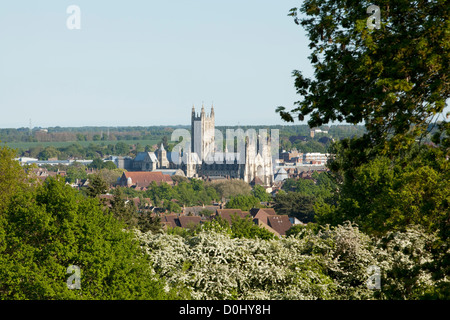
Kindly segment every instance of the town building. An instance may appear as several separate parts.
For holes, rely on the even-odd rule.
[[[206,179],[213,177],[217,180],[221,177],[231,179],[241,179],[249,183],[257,181],[268,188],[273,184],[273,166],[270,137],[246,136],[242,142],[245,147],[240,152],[228,152],[226,147],[224,152],[217,146],[222,144],[221,140],[216,141],[215,118],[214,106],[211,107],[211,112],[207,114],[203,105],[200,113],[196,113],[194,105],[191,114],[191,138],[184,148],[170,152],[166,152],[163,143],[156,152],[141,152],[133,159],[116,157],[114,161],[118,167],[131,171],[154,171],[164,169],[181,169],[186,177],[190,178],[194,177]]]
[[[141,190],[145,190],[148,186],[154,182],[158,185],[164,182],[170,184],[168,185],[173,185],[173,181],[170,175],[164,174],[161,172],[124,172],[118,180],[118,185],[124,187],[131,187],[136,188]]]

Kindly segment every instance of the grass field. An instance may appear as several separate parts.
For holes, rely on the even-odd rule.
[[[5,143],[11,148],[21,150],[27,150],[33,147],[41,146],[42,147],[52,146],[56,148],[65,147],[77,143],[84,147],[91,145],[89,144],[103,145],[116,144],[119,142],[123,142],[127,144],[131,145],[139,143],[142,146],[151,145],[151,146],[160,142],[160,140],[125,140],[103,141],[83,141],[61,142],[23,142]]]

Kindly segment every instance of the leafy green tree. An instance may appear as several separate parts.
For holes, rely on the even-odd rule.
[[[307,231],[311,231],[315,234],[317,234],[319,230],[320,226],[319,224],[315,223],[309,223],[305,224],[299,224],[293,225],[290,229],[286,231],[286,237],[292,236],[297,238],[302,237],[308,235]]]
[[[257,198],[260,202],[268,202],[272,200],[272,199],[271,195],[266,192],[265,188],[259,185],[255,184],[252,191],[252,195]]]
[[[253,196],[237,195],[239,196],[232,197],[229,202],[228,201],[224,208],[233,209],[240,209],[243,211],[248,211],[252,208],[256,208],[261,207],[259,199]]]
[[[279,192],[275,197],[274,202],[275,200],[274,210],[279,214],[283,214],[298,218],[301,221],[305,223],[314,221],[314,206],[316,199],[314,196],[300,193],[296,192]]]
[[[117,169],[116,165],[111,161],[103,161],[101,158],[97,157],[88,165],[88,168],[96,169],[98,170],[105,169],[112,170]]]
[[[59,150],[61,153],[61,157],[63,156],[66,158],[76,158],[81,159],[85,157],[86,153],[86,152],[85,148],[78,143],[74,143],[66,147],[60,148]]]
[[[104,164],[102,160],[103,159],[101,159],[97,157],[97,158],[94,159],[88,166],[88,168],[95,169],[99,170],[103,168]]]
[[[157,278],[149,267],[149,262],[131,233],[123,231],[123,224],[101,210],[97,199],[84,197],[61,180],[48,179],[45,184],[33,190],[15,192],[13,199],[6,208],[2,208],[0,230],[3,236],[0,247],[0,298],[5,299],[29,299],[38,300],[61,299],[150,299],[176,298],[175,292],[166,293],[163,281]],[[69,275],[66,270],[72,265],[79,267],[81,272],[80,289],[69,289],[67,285]]]
[[[153,216],[149,214],[144,212],[145,213],[139,213],[138,218],[137,228],[142,232],[145,233],[151,231],[149,232],[155,233],[162,232],[161,218],[157,216]]]
[[[89,184],[86,192],[88,196],[93,198],[97,197],[102,194],[104,194],[109,190],[108,186],[106,182],[100,174],[91,174],[89,177]]]
[[[269,231],[255,224],[252,219],[248,217],[242,218],[236,215],[232,215],[231,228],[233,238],[242,238],[253,239],[257,238],[265,240],[275,239],[275,235]]]
[[[295,103],[296,107],[288,112],[283,106],[276,109],[285,121],[293,121],[296,115],[301,121],[309,114],[308,124],[312,127],[323,125],[331,121],[345,121],[352,124],[364,122],[369,136],[369,146],[379,145],[383,148],[384,142],[390,140],[391,151],[403,149],[417,137],[424,135],[427,131],[428,123],[443,111],[450,94],[449,68],[450,52],[450,12],[447,1],[423,1],[413,2],[405,0],[395,1],[383,0],[376,3],[380,10],[380,28],[370,28],[367,24],[369,16],[367,9],[371,3],[366,1],[316,0],[306,0],[300,8],[292,8],[289,13],[307,32],[309,39],[309,48],[313,51],[309,57],[314,69],[314,79],[307,78],[298,69],[293,72],[297,92],[303,99]]]
[[[249,216],[242,218],[236,215],[232,215],[231,220],[231,226],[228,221],[223,218],[219,216],[214,217],[214,219],[205,222],[197,226],[196,232],[218,232],[222,234],[226,234],[233,238],[257,239],[261,239],[266,240],[276,239],[273,233],[255,224]],[[186,234],[188,236],[190,235]]]
[[[162,208],[163,207],[167,212],[172,213],[181,213],[181,207],[176,203],[170,200],[164,200]]]
[[[76,180],[80,180],[87,179],[87,175],[86,168],[84,165],[78,163],[74,163],[69,166],[68,167],[66,171],[66,178],[67,182],[72,183],[76,181]]]
[[[206,209],[202,209],[198,214],[200,215],[198,216],[209,217],[214,214],[214,212],[209,210],[205,208]]]
[[[60,153],[56,148],[52,146],[48,146],[38,154],[38,158],[41,160],[47,160],[53,158],[58,158],[60,154]]]
[[[117,155],[127,155],[130,151],[130,146],[127,144],[123,142],[118,142],[115,146],[115,151]]]
[[[239,195],[251,195],[251,189],[250,185],[242,180],[228,180],[226,181],[222,181],[211,184],[212,187],[216,189],[218,196],[223,199],[227,199]]]
[[[115,162],[109,161],[105,161],[104,163],[103,161],[103,165],[102,169],[113,170],[117,169],[117,166],[113,163]]]
[[[125,224],[127,228],[132,229],[136,227],[138,223],[138,214],[133,202],[131,201],[126,202],[124,199],[122,189],[120,188],[116,188],[113,193],[113,198],[111,201],[110,213],[117,219]]]
[[[76,135],[77,139],[77,141],[85,141],[87,140],[86,135],[85,135],[81,133],[77,133]]]
[[[104,168],[98,172],[105,181],[106,182],[108,186],[112,186],[116,184],[118,180],[122,175],[124,171],[124,169],[120,169],[116,168],[114,169],[110,169]],[[130,189],[129,189],[128,191],[135,191]],[[129,188],[124,188],[127,189]]]
[[[406,157],[391,159],[385,156],[380,156],[364,164],[350,168],[346,157],[354,157],[346,153],[339,153],[335,164],[331,165],[337,180],[340,181],[336,205],[320,205],[316,211],[318,220],[322,223],[340,224],[347,220],[355,222],[366,232],[378,234],[383,234],[390,230],[404,230],[411,224],[420,224],[429,232],[439,231],[444,240],[448,238],[449,216],[448,206],[450,197],[450,190],[448,183],[450,177],[449,162],[442,157],[442,153],[439,149],[426,146],[419,146]]]
[[[9,201],[18,190],[22,189],[26,186],[25,182],[26,178],[25,173],[17,161],[13,160],[16,156],[15,151],[3,145],[0,145],[0,210],[8,205]]]

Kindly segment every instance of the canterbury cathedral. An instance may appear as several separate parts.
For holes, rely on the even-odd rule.
[[[273,181],[273,170],[271,146],[271,139],[266,135],[256,134],[255,130],[249,134],[249,130],[245,133],[241,130],[234,130],[235,136],[224,138],[222,133],[215,128],[215,114],[213,105],[209,114],[205,112],[204,106],[202,106],[200,113],[196,113],[194,105],[191,114],[191,130],[188,138],[174,148],[171,152],[167,152],[162,143],[156,152],[141,152],[135,158],[124,162],[119,166],[131,171],[170,171],[181,170],[186,177],[207,178],[211,179],[217,178],[241,179],[249,183],[253,183],[271,187]]]

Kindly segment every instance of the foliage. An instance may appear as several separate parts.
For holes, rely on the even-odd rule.
[[[233,180],[229,180],[216,182],[210,184],[216,191],[219,198],[222,199],[229,199],[236,196],[241,195],[245,195],[247,196],[251,194],[251,189],[250,185],[242,180],[237,179]]]
[[[5,299],[150,299],[175,298],[176,291],[167,292],[163,281],[156,276],[149,267],[148,257],[144,257],[132,234],[123,230],[124,225],[109,214],[102,212],[97,199],[86,198],[60,180],[50,179],[44,185],[25,192],[16,192],[10,204],[1,213],[2,221],[0,227],[2,238],[0,250],[0,298]],[[70,265],[77,265],[81,271],[81,289],[70,290],[66,284],[70,274],[65,273]]]
[[[298,69],[293,72],[297,93],[302,96],[303,100],[296,102],[297,107],[289,112],[283,106],[276,109],[284,120],[293,121],[296,113],[301,121],[306,115],[310,115],[308,123],[311,127],[319,126],[335,120],[355,124],[364,121],[370,141],[370,146],[383,144],[388,139],[393,150],[398,150],[413,142],[415,138],[424,135],[428,127],[428,123],[443,111],[450,94],[449,68],[450,52],[450,11],[446,1],[418,1],[413,4],[409,1],[380,1],[376,3],[380,10],[381,24],[379,29],[369,29],[366,24],[369,17],[367,10],[371,3],[366,1],[352,2],[337,0],[308,0],[298,9],[293,7],[288,13],[308,32],[309,46],[312,52],[309,58],[315,70],[314,79],[306,78]]]
[[[13,160],[15,156],[15,151],[5,146],[0,145],[0,211],[7,206],[12,196],[19,190],[25,188],[25,182],[26,178],[23,170],[20,166],[18,162]]]
[[[269,299],[292,298],[312,298],[319,297],[326,298],[333,285],[332,281],[317,269],[317,264],[314,258],[308,257],[304,258],[296,254],[287,245],[281,244],[276,240],[269,242],[265,240],[238,238],[232,239],[224,233],[202,232],[197,235],[187,239],[177,236],[164,234],[154,235],[150,233],[137,235],[151,258],[156,272],[167,279],[170,284],[175,286],[179,285],[188,287],[194,299]],[[297,271],[304,270],[304,274]]]
[[[372,238],[364,234],[354,225],[348,223],[335,227],[323,226],[319,229],[306,227],[302,228],[296,235],[276,240],[233,238],[224,224],[222,230],[210,228],[184,237],[172,234],[135,233],[151,260],[155,271],[163,277],[173,286],[188,287],[194,299],[418,299],[426,297],[430,292],[434,292],[436,286],[444,287],[449,284],[448,280],[433,280],[433,272],[429,265],[436,239],[430,236],[418,227],[409,228],[404,232],[391,233],[382,238]],[[377,290],[370,289],[366,284],[371,275],[367,269],[372,265],[380,268],[381,288]]]
[[[169,211],[177,212],[181,212],[181,206],[191,206],[209,204],[216,200],[218,196],[214,188],[206,184],[202,180],[196,179],[192,179],[188,181],[181,179],[179,179],[176,185],[172,186],[164,182],[158,185],[154,182],[149,185],[148,190],[143,193],[143,196],[151,199],[156,204],[160,205]],[[176,200],[176,203],[175,203],[171,200]]]
[[[34,128],[31,137],[29,128],[9,129],[0,129],[0,140],[6,142],[9,146],[18,150],[18,156],[22,156],[46,159],[50,157],[56,157],[60,159],[77,158],[89,159],[104,158],[110,155],[123,156],[135,156],[138,151],[154,152],[156,144],[160,145],[164,136],[169,137],[171,132],[178,127],[156,127],[127,127],[111,128],[109,136],[105,132],[108,128],[99,127],[63,128],[59,127],[53,128],[48,128],[48,133],[39,132]],[[324,152],[328,144],[320,142],[320,137],[309,138],[309,125],[300,124],[287,126],[276,125],[269,128],[279,130],[281,151],[296,148],[304,152]],[[363,126],[339,125],[324,128],[336,139],[354,136],[361,136],[365,130]],[[249,128],[259,130],[262,126],[243,126],[244,131]],[[117,150],[116,145],[120,142],[126,143],[130,148],[123,148],[122,143]],[[46,151],[52,151],[51,155],[42,153],[48,146],[53,148]],[[223,127],[215,127],[225,133]],[[94,136],[101,137],[98,141],[94,140]],[[167,150],[174,145],[169,144]],[[303,140],[296,140],[300,136]]]
[[[335,205],[321,205],[316,212],[318,221],[322,223],[340,224],[347,220],[358,223],[365,232],[380,234],[392,230],[404,230],[409,224],[420,224],[429,232],[439,231],[443,239],[448,239],[450,190],[448,182],[450,177],[449,162],[442,157],[442,152],[436,148],[425,146],[418,146],[402,158],[395,158],[391,159],[386,156],[377,156],[373,159],[362,164],[354,165],[355,156],[349,148],[344,152],[337,153],[336,158],[330,165],[334,177],[339,183],[339,188]]]
[[[113,170],[117,168],[115,164],[111,161],[103,161],[103,160],[99,158],[96,158],[92,161],[93,162],[86,167],[99,170],[104,169]]]
[[[136,227],[138,223],[138,214],[133,202],[134,201],[125,201],[123,195],[121,188],[116,188],[113,193],[113,198],[110,203],[109,211],[112,215],[114,217],[118,220],[125,224],[128,229],[132,229]]]
[[[76,163],[74,163],[67,167],[66,174],[66,181],[70,183],[73,183],[77,181],[75,180],[82,180],[87,179],[88,176],[86,171],[86,167],[84,165],[74,162]]]
[[[89,184],[86,192],[88,196],[93,198],[97,197],[102,194],[105,194],[108,190],[108,186],[106,182],[100,174],[91,174],[89,178]]]
[[[250,217],[246,217],[242,218],[236,215],[237,216],[232,216],[231,226],[232,236],[234,238],[261,239],[265,240],[276,239],[273,233],[255,224]]]
[[[138,223],[137,227],[140,231],[145,233],[146,232],[150,231],[154,233],[161,232],[162,232],[161,218],[157,216],[153,216],[149,214],[144,212],[145,213],[139,213],[138,216]]]
[[[300,234],[301,235],[305,234],[305,229],[309,230],[314,233],[317,234],[317,233],[320,229],[320,225],[316,223],[310,223],[312,222],[304,224],[299,224],[293,225],[290,229],[286,231],[286,237],[292,236],[294,237]]]
[[[274,199],[275,203],[274,208],[277,214],[287,215],[298,218],[301,221],[305,223],[314,221],[314,204],[316,200],[315,196],[300,193],[298,192],[278,192]]]
[[[435,268],[440,265],[436,262],[442,259],[446,254],[448,260],[448,245],[441,243],[436,235],[425,232],[423,227],[417,225],[409,228],[403,233],[392,231],[388,232],[386,236],[378,240],[377,246],[383,249],[379,258],[387,260],[383,265],[389,264],[385,268],[385,276],[383,280],[383,290],[379,293],[381,298],[386,299],[424,299],[429,298],[450,299],[450,283],[448,277],[449,268],[448,263],[441,271]],[[435,251],[436,246],[439,246],[445,250]],[[444,275],[438,274],[442,271]]]
[[[232,215],[231,220],[231,224],[226,220],[219,216],[214,218],[213,220],[207,221],[198,226],[194,234],[201,232],[215,232],[224,233],[228,235],[232,238],[262,239],[265,240],[275,239],[274,234],[267,230],[257,225],[248,217],[243,218],[236,215]]]
[[[257,184],[255,184],[252,191],[252,195],[257,198],[260,202],[269,202],[272,200],[273,200],[271,195],[265,190],[265,188]]]
[[[317,198],[326,199],[332,196],[336,189],[336,185],[328,172],[314,172],[312,175],[312,179],[286,179],[282,187],[282,189],[288,192],[289,191],[300,193],[306,195],[314,196]]]
[[[243,211],[248,211],[252,208],[256,208],[261,207],[259,199],[252,195],[248,196],[242,195],[238,195],[236,196],[231,198],[227,203],[225,207],[225,208],[230,209],[240,209]]]

